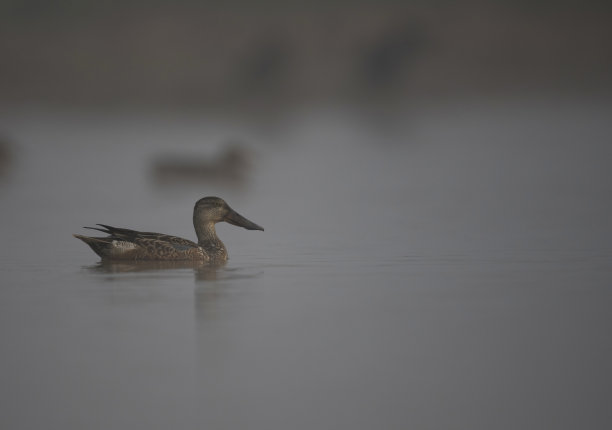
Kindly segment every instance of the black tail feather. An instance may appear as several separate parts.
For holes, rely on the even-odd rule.
[[[111,234],[111,232],[110,230],[105,228],[105,229],[95,227],[91,227],[85,226],[83,228],[99,231],[107,234]],[[101,224],[96,224],[99,225]]]
[[[109,234],[115,234],[132,235],[139,232],[134,230],[122,228],[119,228],[103,224],[101,224],[97,223],[96,225],[100,226],[106,229]]]

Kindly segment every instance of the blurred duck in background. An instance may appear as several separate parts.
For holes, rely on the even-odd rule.
[[[167,155],[160,157],[153,163],[152,170],[153,179],[157,185],[166,186],[179,185],[187,183],[196,184],[204,183],[232,187],[239,187],[245,185],[251,166],[251,153],[244,145],[238,142],[229,142],[215,158],[197,158],[186,156]]]

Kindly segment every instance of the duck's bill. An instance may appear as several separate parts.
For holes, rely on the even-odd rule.
[[[233,210],[229,210],[231,211],[225,216],[224,220],[229,223],[238,226],[242,227],[249,230],[257,230],[264,231],[264,228],[252,222],[244,217]]]

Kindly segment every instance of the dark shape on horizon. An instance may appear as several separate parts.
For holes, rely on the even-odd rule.
[[[262,227],[248,220],[236,212],[222,199],[218,197],[205,197],[196,202],[193,214],[193,221],[198,243],[179,237],[150,232],[143,232],[100,224],[96,227],[84,227],[90,229],[96,230],[109,234],[105,237],[92,237],[75,234],[73,236],[85,242],[104,260],[130,260],[134,261],[145,260],[195,260],[213,263],[225,262],[228,258],[228,254],[224,244],[216,235],[215,224],[222,221],[251,230],[264,230]]]
[[[289,70],[290,56],[290,50],[285,44],[286,37],[280,35],[267,39],[255,44],[241,63],[238,68],[241,77],[239,88],[248,94],[255,93],[260,93],[270,95],[274,90],[278,90],[280,85],[284,80]]]
[[[371,89],[379,89],[382,87],[390,87],[406,79],[406,74],[410,69],[424,50],[426,43],[424,35],[416,28],[409,27],[398,31],[394,31],[380,36],[377,42],[364,52],[361,69],[366,86]]]
[[[0,136],[0,178],[4,176],[8,171],[12,160],[12,156],[11,149],[9,144],[8,139],[4,138],[5,137]]]

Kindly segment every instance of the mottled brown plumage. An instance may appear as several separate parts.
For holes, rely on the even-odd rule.
[[[263,230],[263,228],[241,216],[227,205],[225,201],[217,197],[206,197],[199,200],[194,207],[193,221],[198,239],[197,243],[183,238],[152,232],[143,232],[100,224],[96,227],[84,227],[108,234],[104,237],[92,237],[74,234],[75,237],[85,242],[104,260],[190,260],[214,262],[226,261],[228,257],[227,251],[223,243],[217,236],[214,228],[215,223],[224,221],[251,230]]]

